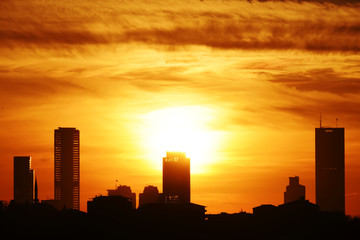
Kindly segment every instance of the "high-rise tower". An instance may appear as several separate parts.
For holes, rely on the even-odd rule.
[[[63,128],[59,127],[58,129],[55,129],[54,148],[54,153],[55,165],[54,169],[55,199],[56,200],[60,201],[61,205],[66,208],[71,208],[79,210],[79,197],[80,167],[79,156],[80,152],[79,145],[79,131],[75,128]]]
[[[14,201],[17,203],[26,203],[30,204],[33,203],[34,178],[34,170],[30,169],[31,167],[31,157],[29,156],[14,156]]]
[[[187,158],[185,153],[181,152],[167,152],[167,156],[163,158],[163,194],[165,198],[165,203],[190,203],[190,158]]]
[[[345,181],[344,158],[344,128],[325,128],[321,127],[315,129],[315,136],[316,180],[316,202],[319,206],[321,211],[340,212],[345,214]]]

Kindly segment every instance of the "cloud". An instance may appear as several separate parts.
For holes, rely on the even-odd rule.
[[[320,114],[322,114],[324,126],[326,125],[335,126],[335,119],[339,118],[340,122],[340,126],[346,126],[354,130],[359,128],[360,124],[358,120],[360,117],[360,112],[356,109],[360,109],[360,100],[357,96],[357,94],[346,94],[340,95],[332,93],[317,91],[302,92],[295,89],[289,89],[289,94],[294,94],[291,98],[287,96],[287,101],[282,104],[273,105],[272,107],[274,112],[278,112],[288,115],[288,120],[292,119],[301,124],[316,124]]]
[[[360,1],[358,0],[289,0],[287,1],[299,2],[297,3],[307,2],[314,3],[327,4],[329,3],[339,5],[355,4],[360,3]],[[269,1],[274,2],[278,2],[276,1],[282,2],[286,0],[257,0],[260,2],[267,2]],[[253,2],[252,0],[248,0],[249,2]]]
[[[143,29],[139,29],[125,32],[123,38],[130,42],[134,41],[149,44],[155,44],[176,46],[189,45],[202,45],[214,48],[227,49],[266,50],[285,50],[294,49],[327,52],[332,51],[351,51],[356,52],[360,51],[360,35],[357,31],[360,25],[350,26],[339,25],[335,26],[324,26],[320,23],[308,22],[292,22],[268,23],[261,20],[251,20],[247,23],[241,22],[235,22],[220,23],[212,21],[208,22],[201,26],[193,27],[177,27],[173,29],[153,29],[149,30]],[[253,21],[258,23],[249,23]],[[342,32],[341,36],[338,31]]]
[[[311,69],[304,72],[299,72],[279,74],[269,74],[271,79],[270,81],[276,83],[280,83],[290,87],[293,87],[301,91],[312,91],[327,92],[339,94],[344,94],[351,93],[355,94],[360,92],[360,77],[352,76],[348,76],[344,73],[335,72],[333,68],[322,68],[318,69]]]
[[[103,36],[98,34],[92,33],[89,31],[84,30],[58,29],[54,30],[46,29],[26,30],[21,30],[9,29],[7,30],[0,30],[0,39],[5,45],[9,46],[21,44],[34,44],[46,46],[52,44],[50,45],[63,44],[73,45],[92,44],[103,44],[111,42]]]
[[[231,20],[225,22],[210,20],[199,26],[176,26],[171,29],[156,28],[146,29],[141,28],[115,33],[98,33],[83,29],[78,30],[64,29],[43,29],[39,28],[34,31],[22,30],[0,30],[0,41],[4,47],[24,46],[53,47],[62,48],[72,46],[114,44],[137,42],[143,44],[173,46],[174,47],[188,45],[202,45],[213,48],[228,49],[262,50],[267,49],[283,50],[294,49],[316,51],[351,51],[356,52],[360,51],[360,22],[355,24],[344,24],[340,23],[328,27],[326,23],[305,21],[284,22],[282,19],[277,22],[268,21],[261,19],[248,19],[235,22]]]
[[[0,108],[17,110],[16,109],[20,108],[24,110],[27,107],[32,106],[32,107],[45,105],[53,103],[59,103],[59,98],[62,102],[66,102],[68,97],[85,96],[93,95],[93,90],[91,90],[74,82],[64,79],[58,78],[54,78],[44,75],[39,75],[25,74],[25,72],[21,72],[18,74],[0,74],[0,99],[1,103]]]
[[[3,94],[8,93],[16,95],[25,96],[32,96],[37,97],[49,95],[60,94],[64,94],[64,91],[68,91],[68,92],[73,90],[78,91],[85,91],[83,92],[89,91],[88,89],[75,83],[69,81],[51,78],[50,77],[40,76],[34,77],[36,76],[18,77],[12,77],[0,76],[0,87],[1,85],[0,92]]]
[[[23,2],[23,7],[28,10],[27,14],[37,14],[45,20],[23,17],[20,12],[25,10],[10,5],[7,10],[14,12],[13,16],[6,14],[0,21],[0,43],[3,48],[25,47],[46,48],[78,48],[82,47],[113,44],[136,43],[176,47],[195,45],[205,46],[218,49],[234,49],[257,50],[269,49],[281,50],[296,49],[309,51],[330,52],[334,51],[347,52],[360,52],[360,21],[356,14],[360,9],[360,5],[350,5],[330,7],[312,4],[310,6],[289,2],[285,3],[274,2],[251,4],[244,2],[231,2],[230,7],[220,2],[213,1],[196,7],[195,1],[191,4],[186,4],[181,8],[177,9],[171,6],[159,5],[159,9],[151,15],[148,11],[155,7],[150,3],[140,2],[138,7],[125,2],[128,11],[112,2],[102,5],[99,11],[87,10],[99,3],[95,2],[80,2],[76,12],[71,11],[73,4],[52,6],[44,4],[39,6],[42,11]],[[235,11],[234,8],[242,8],[244,11]]]

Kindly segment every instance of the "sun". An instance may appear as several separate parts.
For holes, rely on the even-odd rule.
[[[151,156],[157,158],[154,163],[157,168],[161,167],[162,157],[165,156],[167,151],[178,151],[185,152],[191,161],[191,173],[199,173],[204,171],[207,165],[208,165],[214,161],[214,156],[213,152],[216,148],[218,138],[215,131],[211,131],[209,125],[215,118],[215,111],[209,108],[200,106],[182,106],[180,107],[175,107],[159,109],[148,113],[143,116],[144,124],[145,128],[143,134],[144,143],[146,148],[151,152]]]

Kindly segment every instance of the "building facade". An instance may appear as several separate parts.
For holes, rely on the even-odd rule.
[[[344,158],[344,128],[325,128],[321,127],[315,129],[315,135],[316,181],[316,204],[319,205],[321,211],[338,212],[345,214],[345,181]]]
[[[286,190],[284,193],[284,204],[288,203],[302,199],[303,200],[305,200],[305,186],[299,184],[299,177],[297,176],[293,177],[289,177],[289,184],[290,185],[286,186]]]
[[[190,203],[190,158],[187,158],[185,153],[181,152],[167,152],[166,157],[163,157],[163,191],[164,199],[165,203]]]
[[[34,195],[34,170],[30,169],[31,167],[31,157],[29,156],[14,156],[14,176],[13,174],[14,180],[14,200],[16,203],[20,203],[24,204],[26,203],[31,204],[33,203]]]
[[[75,128],[59,128],[55,130],[54,147],[54,158],[55,162],[54,171],[54,182],[55,200],[59,201],[61,205],[65,208],[70,208],[79,210],[80,196],[80,150],[79,131]]]

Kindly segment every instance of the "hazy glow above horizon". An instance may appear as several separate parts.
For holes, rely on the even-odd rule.
[[[219,138],[214,135],[219,135],[216,131],[211,131],[209,124],[215,120],[214,110],[201,106],[179,106],[173,107],[159,109],[143,115],[144,127],[141,131],[143,135],[144,143],[144,147],[154,154],[154,156],[164,155],[168,151],[178,151],[185,152],[187,156],[191,159],[191,169],[192,173],[201,173],[205,171],[206,167],[214,161],[215,150],[219,143]],[[161,168],[161,161],[158,159],[152,159],[153,163],[159,168]]]

